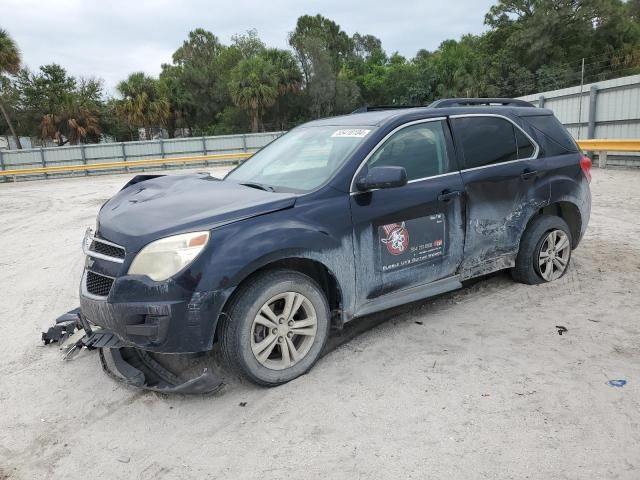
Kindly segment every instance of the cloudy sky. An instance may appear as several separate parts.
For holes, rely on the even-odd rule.
[[[459,38],[463,33],[482,33],[484,15],[495,0],[360,0],[356,2],[345,0],[288,1],[282,0],[127,0],[0,0],[0,27],[8,30],[20,47],[25,64],[32,69],[51,62],[62,64],[72,75],[103,78],[107,92],[113,93],[115,85],[133,71],[142,71],[155,75],[159,73],[161,63],[170,61],[172,52],[180,46],[190,30],[199,27],[212,31],[225,43],[229,43],[231,35],[255,28],[266,45],[287,48],[287,33],[292,31],[299,15],[319,13],[334,20],[350,35],[356,32],[372,34],[380,38],[387,53],[397,51],[410,58],[421,48],[434,49],[446,38]]]

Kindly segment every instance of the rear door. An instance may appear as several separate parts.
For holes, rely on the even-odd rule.
[[[408,123],[394,130],[371,152],[353,179],[366,174],[369,168],[380,166],[400,166],[405,168],[409,183],[402,187],[359,192],[352,186],[351,203],[356,270],[357,310],[381,297],[412,287],[429,284],[454,275],[462,259],[464,224],[462,217],[462,180],[455,163],[452,141],[445,117]]]
[[[486,274],[500,269],[513,267],[519,246],[520,238],[530,217],[549,202],[550,192],[548,182],[544,177],[544,173],[538,170],[539,145],[512,120],[506,116],[486,114],[469,114],[450,117],[457,148],[466,197],[466,234],[461,276],[465,278]]]

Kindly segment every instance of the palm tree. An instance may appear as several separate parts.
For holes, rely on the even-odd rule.
[[[231,97],[236,105],[248,111],[251,118],[252,133],[258,132],[262,114],[264,109],[273,105],[278,95],[277,80],[272,64],[260,57],[254,57],[241,60],[231,73],[231,79],[229,86]]]
[[[0,28],[0,86],[6,82],[5,74],[14,75],[20,70],[21,58],[20,52],[16,44],[6,31]],[[0,110],[6,121],[18,149],[22,148],[19,138],[16,133],[7,111],[0,96]]]
[[[290,97],[300,94],[302,87],[302,75],[295,58],[290,51],[274,48],[270,48],[265,51],[262,57],[274,66],[274,73],[276,80],[278,93],[274,109],[275,116],[278,126],[282,130],[287,129],[288,123],[288,113],[290,110]]]
[[[277,82],[278,93],[281,97],[287,93],[298,93],[302,86],[302,75],[292,54],[288,51],[275,48],[271,48],[266,51],[263,56],[268,62],[272,64],[274,68],[274,72]]]
[[[60,146],[68,142],[73,145],[84,142],[90,137],[97,137],[101,132],[99,120],[94,111],[88,107],[71,102],[56,114],[48,114],[44,115],[41,125],[41,134],[42,138],[51,138]]]
[[[159,125],[166,126],[170,116],[171,105],[167,98],[161,95],[158,88],[158,80],[150,77],[141,72],[137,72],[132,74],[125,80],[118,84],[117,89],[123,98],[117,105],[117,111],[127,122],[132,127],[141,127],[145,129],[145,135],[149,140],[151,136],[151,127]]]

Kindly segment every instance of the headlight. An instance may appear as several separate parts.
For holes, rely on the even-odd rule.
[[[153,242],[144,247],[136,256],[129,269],[128,273],[132,275],[145,275],[155,281],[163,281],[179,272],[193,262],[206,245],[209,239],[209,232],[194,232],[163,238]]]

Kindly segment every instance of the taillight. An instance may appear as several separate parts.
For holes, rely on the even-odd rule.
[[[592,165],[592,161],[589,157],[585,156],[582,156],[580,160],[580,166],[588,182],[591,183],[592,178],[591,171]]]

